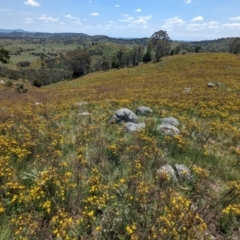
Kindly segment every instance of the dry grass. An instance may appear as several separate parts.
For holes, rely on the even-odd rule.
[[[240,100],[239,96],[240,82],[239,56],[227,54],[191,54],[164,58],[161,62],[144,64],[137,67],[90,74],[80,79],[55,84],[39,89],[28,86],[28,93],[19,94],[12,89],[0,88],[0,165],[1,169],[0,180],[0,219],[4,224],[0,229],[0,238],[19,239],[178,239],[208,239],[212,235],[219,239],[233,239],[239,237],[240,185],[239,171],[240,167]],[[108,125],[108,121],[114,111],[121,107],[127,107],[133,110],[140,105],[145,105],[153,109],[154,113],[149,116],[139,117],[140,122],[146,121],[147,129],[127,134],[122,126]],[[182,163],[192,168],[193,181],[176,184],[167,181],[168,176],[157,177],[156,170],[165,163],[173,164]],[[160,135],[156,130],[156,125],[161,122],[161,117],[173,116],[179,119],[181,135],[173,137]],[[207,87],[208,82],[221,83],[211,88]],[[77,114],[87,111],[91,113],[85,117]],[[84,101],[89,104],[80,106],[76,103]],[[190,88],[189,93],[183,88]]]

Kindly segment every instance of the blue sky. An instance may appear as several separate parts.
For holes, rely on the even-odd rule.
[[[23,29],[28,31],[41,32],[72,32],[85,33],[91,35],[106,35],[112,37],[149,37],[156,31],[165,29],[172,40],[196,40],[215,39],[225,37],[233,37],[240,36],[240,0],[140,0],[136,1],[132,0],[34,0],[0,0],[0,28],[7,29]]]

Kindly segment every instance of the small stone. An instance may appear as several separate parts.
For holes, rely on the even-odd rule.
[[[210,87],[210,88],[215,86],[215,84],[210,82],[206,85],[209,87]]]
[[[5,81],[4,80],[0,80],[0,84],[1,84],[5,85]]]
[[[78,116],[86,116],[90,114],[89,112],[81,112],[83,113],[79,113]]]
[[[161,118],[162,124],[171,125],[176,127],[180,125],[179,121],[175,118],[173,117],[165,117],[167,118],[162,118],[162,120]]]
[[[137,106],[136,113],[138,115],[143,115],[151,113],[153,113],[153,110],[151,108],[144,106],[139,106],[138,108]]]
[[[184,88],[184,92],[190,92],[191,90],[191,88]]]
[[[164,179],[168,181],[172,180],[173,181],[177,181],[176,175],[174,170],[171,165],[167,164],[161,167],[157,170],[157,175],[158,175],[160,179]]]
[[[176,170],[176,174],[179,179],[183,180],[187,180],[191,179],[192,175],[191,176],[191,171],[183,164],[175,164],[174,166]]]

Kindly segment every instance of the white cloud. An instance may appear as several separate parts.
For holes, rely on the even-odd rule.
[[[95,12],[94,12],[89,15],[93,16],[99,16],[99,13]]]
[[[141,12],[143,10],[139,8],[140,9],[135,9],[136,12]]]
[[[34,7],[38,7],[41,5],[39,3],[33,0],[26,0],[28,1],[24,2],[24,4],[29,5]]]
[[[130,16],[127,14],[121,14],[124,18],[117,21],[125,22],[129,22],[128,23],[133,21],[134,19],[134,17]]]
[[[123,17],[123,19],[119,19],[118,21],[127,23],[127,25],[123,26],[116,26],[116,28],[125,29],[143,28],[146,29],[148,24],[148,22],[152,17],[152,15],[145,16],[133,17],[127,14],[121,14]]]
[[[218,29],[219,27],[219,23],[215,21],[211,21],[211,22],[201,24],[204,25],[202,26],[208,29]]]
[[[78,25],[82,25],[83,24],[79,21],[81,20],[76,20],[78,21],[74,21],[73,23]]]
[[[68,14],[63,17],[67,18],[66,22],[67,21],[73,23],[73,24],[82,25],[82,24],[79,18],[77,17],[75,17],[69,14]]]
[[[226,23],[228,24],[223,24],[222,27],[234,29],[240,29],[240,23]]]
[[[195,23],[187,25],[187,30],[194,31],[200,30],[213,29],[218,29],[220,28],[219,23],[215,21],[210,21],[212,22],[202,23],[203,24]]]
[[[30,23],[35,22],[30,18],[25,18],[24,21],[24,23],[28,24],[32,24]]]
[[[174,26],[181,26],[185,24],[185,23],[186,22],[181,19],[177,17],[172,17],[174,18],[165,19],[165,23],[166,24],[162,25],[162,28],[166,30],[171,31]]]
[[[189,24],[187,27],[188,30],[192,31],[199,30],[201,26],[202,25],[197,23],[195,24]]]
[[[74,20],[77,19],[69,14],[68,14],[64,16],[66,17],[64,18],[72,19],[70,20]]]
[[[44,14],[38,19],[44,22],[45,23],[53,22],[57,22],[58,20],[58,18],[53,18],[48,16]]]
[[[146,25],[148,23],[148,19],[149,21],[152,17],[152,15],[148,15],[148,16],[141,17],[137,17],[139,18],[131,23],[134,24],[141,24]]]
[[[116,8],[119,8],[121,6],[119,5],[115,5]]]
[[[201,16],[199,16],[194,18],[190,21],[192,22],[203,21],[203,17]]]
[[[186,0],[186,1],[184,2],[188,4],[192,2],[192,0]]]
[[[240,16],[235,17],[229,18],[229,20],[234,21],[240,21]]]

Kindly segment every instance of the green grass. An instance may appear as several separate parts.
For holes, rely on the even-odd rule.
[[[240,102],[239,97],[240,81],[239,56],[228,54],[190,54],[163,58],[159,63],[143,64],[135,67],[92,73],[78,79],[50,85],[39,89],[30,87],[27,93],[19,94],[10,89],[1,89],[0,99],[4,107],[0,108],[0,145],[2,150],[0,155],[1,179],[3,183],[0,187],[0,212],[4,211],[1,217],[6,229],[2,234],[8,238],[46,239],[51,238],[73,239],[80,237],[86,239],[189,239],[207,239],[207,232],[217,238],[222,236],[226,239],[232,239],[238,235],[240,201],[239,197],[240,181],[239,169],[240,123]],[[138,122],[146,122],[146,128],[137,132],[126,132],[123,125],[108,124],[110,117],[119,108],[126,107],[134,111],[141,104],[153,109],[153,114],[138,117]],[[168,175],[157,175],[157,170],[166,163],[171,164],[184,164],[191,169],[193,177],[190,181],[171,182]],[[178,136],[166,136],[159,133],[156,129],[162,117],[175,116],[180,122],[179,128],[182,133]],[[211,88],[206,87],[209,81],[222,83]],[[80,107],[78,103],[84,101],[89,104]],[[85,116],[77,115],[86,111],[91,114]],[[190,92],[183,91],[185,87],[190,88]],[[210,221],[213,228],[207,227]],[[42,104],[35,105],[36,100]]]

